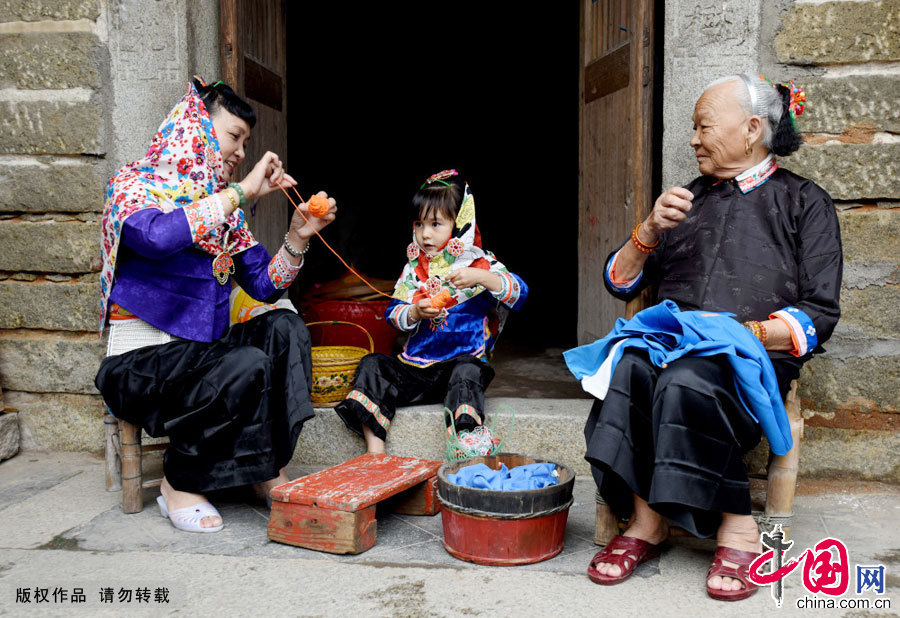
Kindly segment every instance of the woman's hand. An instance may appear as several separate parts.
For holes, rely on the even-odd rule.
[[[411,305],[409,312],[409,318],[414,321],[419,321],[425,319],[433,319],[438,317],[441,311],[442,310],[431,307],[431,303],[429,298],[419,300],[417,303]]]
[[[656,244],[663,231],[677,227],[686,217],[686,213],[692,208],[693,193],[683,187],[675,186],[662,193],[656,201],[650,214],[641,226],[639,240],[649,245]]]
[[[766,330],[767,335],[765,349],[770,350],[793,350],[794,344],[791,335],[790,327],[783,320],[776,318],[761,321],[761,324]]]
[[[446,279],[457,288],[469,288],[480,285],[493,292],[499,292],[502,288],[502,282],[499,276],[487,270],[470,267],[464,267],[451,273]]]
[[[277,154],[269,151],[264,154],[245,178],[239,182],[247,200],[251,201],[268,194],[279,189],[279,184],[286,189],[297,184],[291,176],[285,173],[282,162]]]
[[[335,198],[329,198],[326,192],[320,191],[318,195],[328,200],[330,206],[329,211],[324,217],[315,217],[309,214],[307,203],[299,204],[299,209],[306,217],[306,219],[299,213],[295,210],[292,217],[289,233],[290,236],[305,244],[316,232],[320,231],[331,222],[335,220],[337,208]]]

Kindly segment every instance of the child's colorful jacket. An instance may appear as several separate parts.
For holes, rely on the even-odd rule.
[[[527,297],[528,287],[520,277],[512,273],[490,253],[481,249],[481,239],[475,218],[474,199],[467,184],[453,234],[441,251],[429,258],[414,239],[407,249],[407,263],[395,287],[394,298],[386,310],[385,316],[397,329],[412,332],[399,356],[401,361],[422,367],[464,355],[471,355],[486,360],[491,352],[506,309],[518,311]],[[456,288],[447,281],[447,275],[465,267],[482,268],[500,276],[503,285],[499,292],[492,293],[479,286],[472,288]],[[451,298],[439,318],[408,325],[407,314],[411,305],[422,299],[437,296],[444,288],[450,292]]]

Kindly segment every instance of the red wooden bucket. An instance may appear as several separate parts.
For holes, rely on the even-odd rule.
[[[519,455],[502,453],[494,456],[478,457],[445,464],[438,470],[438,498],[441,504],[445,549],[456,558],[485,565],[506,566],[535,563],[555,556],[562,550],[569,507],[571,506],[575,474],[565,466],[557,464],[560,484],[540,489],[517,491],[502,491],[478,489],[451,484],[446,475],[455,473],[464,466],[483,462],[493,469],[499,469],[502,462],[510,468],[521,465],[548,461]]]

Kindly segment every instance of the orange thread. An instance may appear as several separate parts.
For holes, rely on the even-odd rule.
[[[319,218],[323,217],[329,213],[330,208],[330,204],[327,198],[322,197],[317,194],[310,197],[308,203],[308,212],[313,216]]]
[[[435,296],[430,299],[430,304],[432,308],[439,309],[443,309],[450,301],[452,297],[448,289],[444,288],[440,292],[439,294]]]
[[[328,243],[317,230],[313,227],[314,232],[328,249],[335,255],[344,266],[367,286],[375,292],[380,295],[390,299],[394,299],[394,297],[379,290],[371,284],[342,258]],[[311,224],[309,219],[294,201],[283,185],[279,181],[278,185],[286,196],[292,205],[307,223]],[[302,197],[296,187],[292,187],[294,191],[301,203],[305,203]],[[402,302],[408,302],[401,299]]]

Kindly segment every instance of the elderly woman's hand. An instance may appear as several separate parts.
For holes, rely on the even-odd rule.
[[[285,173],[282,162],[277,154],[269,151],[265,153],[245,178],[239,182],[248,201],[253,200],[278,190],[280,185],[287,189],[298,184],[291,176]]]
[[[686,213],[691,209],[694,196],[689,190],[679,186],[675,186],[662,193],[656,201],[650,214],[641,227],[641,241],[651,245],[657,242],[662,233],[666,230],[677,227],[686,217]]]

